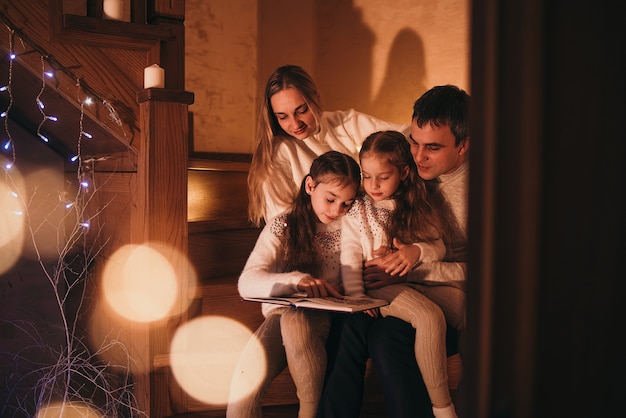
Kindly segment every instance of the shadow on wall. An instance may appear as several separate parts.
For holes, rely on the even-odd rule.
[[[387,64],[384,77],[378,94],[372,93],[373,77],[373,50],[376,39],[375,35],[363,21],[359,8],[354,7],[352,0],[341,0],[333,2],[317,2],[315,7],[316,43],[313,74],[322,92],[326,109],[330,110],[354,108],[360,111],[372,114],[383,119],[399,121],[410,119],[412,103],[427,89],[424,84],[425,76],[424,48],[421,37],[411,29],[405,28],[398,32],[387,57]]]
[[[396,35],[389,53],[384,78],[378,93],[371,103],[371,107],[367,111],[375,114],[382,119],[391,120],[399,116],[407,119],[411,118],[413,102],[428,89],[424,82],[426,75],[423,41],[413,30],[405,28]]]
[[[370,93],[373,75],[372,68],[373,47],[376,39],[374,33],[364,24],[360,10],[354,7],[352,0],[339,0],[332,2],[317,1],[315,7],[314,37],[316,46],[314,61],[314,76],[318,85],[321,90],[325,105],[328,110],[355,108],[366,113],[369,109],[364,108],[371,102]]]
[[[391,28],[396,34],[384,58],[379,58],[374,52],[377,41],[377,36],[364,20],[361,8],[354,5],[354,0],[338,0],[331,2],[316,0],[303,0],[296,3],[285,0],[269,0],[259,3],[258,93],[261,100],[267,78],[276,67],[287,64],[300,65],[312,75],[322,92],[324,108],[328,110],[345,110],[351,108],[391,121],[404,122],[410,118],[413,102],[425,91],[426,67],[423,40],[412,28]],[[377,91],[374,91],[374,59],[384,60],[385,72],[383,78],[376,77]],[[394,5],[386,5],[379,11],[381,15],[397,12]]]

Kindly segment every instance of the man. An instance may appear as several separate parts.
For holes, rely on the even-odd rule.
[[[414,103],[409,144],[421,178],[435,182],[435,192],[442,193],[447,205],[446,217],[449,221],[445,227],[451,238],[447,244],[447,253],[444,261],[420,265],[404,276],[397,274],[404,269],[402,246],[395,252],[366,263],[364,277],[366,289],[373,289],[392,284],[404,283],[423,292],[440,306],[452,328],[448,333],[448,355],[456,351],[455,330],[463,330],[465,325],[465,299],[464,286],[466,277],[467,209],[469,174],[469,96],[458,87],[447,85],[431,88]],[[329,366],[326,383],[319,409],[318,417],[359,417],[362,400],[366,359],[371,357],[384,394],[390,415],[395,418],[433,415],[413,351],[414,340],[420,336],[411,326],[395,318],[372,319],[364,315],[351,315],[336,322],[329,341]],[[454,297],[449,297],[450,287],[454,288]],[[445,293],[440,291],[445,286]],[[453,358],[458,361],[458,354]]]

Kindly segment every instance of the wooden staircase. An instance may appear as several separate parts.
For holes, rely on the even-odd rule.
[[[190,310],[188,319],[212,315],[218,315],[231,318],[245,325],[253,332],[263,321],[260,305],[242,301],[237,290],[238,278],[260,232],[260,228],[253,227],[247,220],[247,178],[250,155],[207,154],[200,158],[189,159],[188,182],[188,215],[189,239],[188,256],[197,273],[199,283],[197,297]],[[294,386],[287,369],[274,382],[264,399],[264,405],[298,405]],[[173,410],[182,413],[200,413],[214,410],[218,415],[225,410],[225,405],[208,405],[196,400],[189,396],[183,395],[186,399],[181,399],[180,405],[173,405]]]

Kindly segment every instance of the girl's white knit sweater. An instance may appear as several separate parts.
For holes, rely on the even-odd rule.
[[[298,271],[285,272],[279,262],[278,252],[287,227],[285,214],[283,213],[270,221],[262,230],[239,278],[238,285],[239,294],[243,297],[267,297],[291,295],[297,291],[297,283],[309,274]],[[340,284],[340,262],[341,218],[329,224],[318,223],[314,241],[315,247],[319,253],[322,266],[320,278],[332,284]],[[273,309],[280,307],[280,305],[263,303],[262,311],[265,316]]]
[[[381,247],[392,245],[387,241],[385,230],[388,225],[392,214],[396,207],[394,199],[388,199],[381,201],[374,201],[368,194],[363,194],[356,199],[351,208],[342,220],[341,268],[344,290],[346,295],[358,297],[364,295],[363,274],[363,263],[374,258],[373,252]],[[421,250],[420,258],[416,264],[427,263],[442,260],[446,250],[442,240],[437,240],[432,242],[418,242],[412,244],[419,246]]]

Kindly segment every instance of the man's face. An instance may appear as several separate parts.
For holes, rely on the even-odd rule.
[[[417,166],[419,175],[425,180],[431,180],[436,178],[442,174],[447,174],[452,172],[458,168],[465,160],[467,151],[469,150],[469,138],[464,139],[457,147],[455,144],[455,138],[449,126],[436,126],[427,124],[421,128],[417,126],[416,120],[412,120],[411,131],[409,139],[411,153]]]

